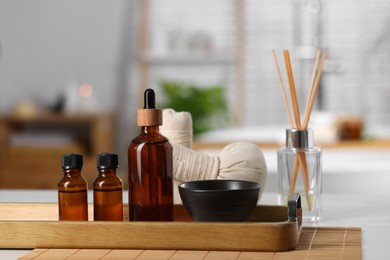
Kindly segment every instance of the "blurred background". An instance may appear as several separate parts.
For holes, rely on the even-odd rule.
[[[127,145],[139,132],[136,122],[136,109],[141,107],[143,91],[147,88],[155,89],[160,107],[171,107],[179,111],[191,111],[194,123],[194,148],[201,150],[218,149],[226,143],[243,140],[254,142],[265,148],[275,148],[283,145],[284,129],[289,127],[288,120],[271,51],[276,50],[283,75],[285,75],[282,50],[290,50],[298,97],[302,112],[308,92],[317,48],[326,50],[327,54],[311,124],[315,130],[317,142],[325,147],[374,145],[390,147],[388,127],[390,123],[390,28],[390,2],[383,0],[362,1],[358,0],[333,1],[329,0],[186,0],[113,0],[54,1],[46,0],[25,1],[19,0],[1,0],[0,5],[0,188],[55,189],[61,174],[60,163],[61,153],[79,152],[84,154],[85,169],[84,174],[91,183],[96,175],[96,153],[115,152],[120,154],[121,176],[126,184],[127,158]]]

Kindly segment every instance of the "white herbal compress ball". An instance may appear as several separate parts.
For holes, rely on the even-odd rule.
[[[192,148],[193,131],[192,130],[192,121],[191,114],[187,112],[176,112],[172,109],[163,109],[163,125],[160,126],[160,130],[162,134],[170,140],[171,144],[175,144],[183,146],[188,148]]]
[[[266,164],[263,154],[258,146],[245,142],[240,142],[229,144],[222,149],[218,156],[212,156],[199,152],[190,149],[192,142],[192,123],[190,114],[186,112],[181,112],[177,113],[170,109],[163,111],[163,126],[161,129],[162,134],[169,138],[173,147],[173,164],[174,186],[174,197],[175,203],[181,203],[181,201],[177,186],[182,182],[195,180],[218,179],[224,179],[245,180],[259,183],[262,187],[260,197],[266,182],[267,171]],[[186,134],[187,137],[191,136],[191,142],[184,140],[184,130],[189,131],[188,124],[191,124],[191,134]],[[182,144],[182,145],[177,144],[175,140]],[[181,137],[175,135],[179,133]]]

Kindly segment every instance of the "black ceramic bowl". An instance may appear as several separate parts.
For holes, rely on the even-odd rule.
[[[195,221],[207,221],[214,222],[218,221],[223,222],[238,222],[245,221],[253,211],[256,206],[261,188],[259,184],[254,182],[235,180],[203,180],[199,181],[193,181],[181,183],[179,186],[180,195],[184,206],[191,217]]]

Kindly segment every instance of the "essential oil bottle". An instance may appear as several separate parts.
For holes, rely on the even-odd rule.
[[[160,134],[159,127],[162,123],[162,110],[156,108],[155,92],[151,89],[147,89],[144,93],[144,108],[137,110],[138,124],[141,128],[141,133],[133,139],[128,148],[128,164],[129,198],[128,202],[129,206],[129,221],[173,221],[173,176],[172,169],[173,165],[172,158],[172,147],[167,138]]]
[[[123,221],[123,210],[122,187],[122,180],[118,177],[116,172],[118,168],[118,155],[110,153],[97,154],[97,165],[99,176],[95,179],[93,187],[94,201],[94,221]]]
[[[80,154],[64,154],[62,157],[62,164],[63,176],[58,184],[59,198],[59,220],[88,221],[88,212],[87,189],[88,191],[87,182],[81,174],[83,163],[83,156]]]

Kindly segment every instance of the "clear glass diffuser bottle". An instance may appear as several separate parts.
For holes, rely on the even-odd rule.
[[[294,192],[298,192],[302,198],[303,220],[306,221],[315,222],[319,220],[321,216],[321,187],[322,183],[321,179],[322,175],[321,160],[321,147],[314,147],[314,139],[312,129],[299,130],[297,129],[286,129],[286,147],[280,148],[277,153],[278,159],[278,202],[282,205],[286,205],[290,194]]]

